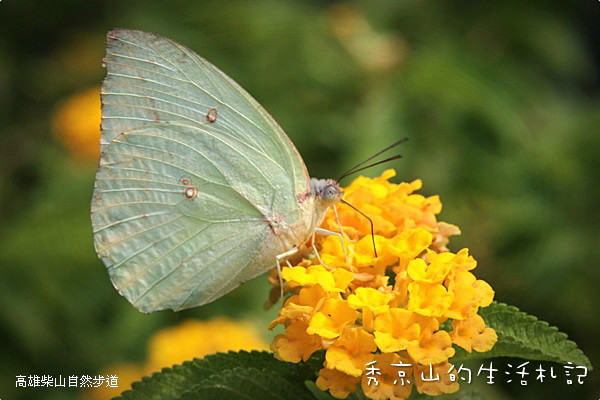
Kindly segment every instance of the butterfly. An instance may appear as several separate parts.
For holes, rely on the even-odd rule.
[[[105,265],[115,289],[140,311],[149,312],[165,309],[180,310],[209,303],[275,266],[306,244],[322,221],[328,208],[340,201],[343,194],[336,180],[310,179],[304,162],[293,144],[276,122],[244,89],[213,65],[186,47],[154,33],[114,28],[107,35],[105,66],[107,73],[101,89],[102,106],[101,153],[91,205],[91,218],[96,252]]]

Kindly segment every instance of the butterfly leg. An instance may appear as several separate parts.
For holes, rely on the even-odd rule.
[[[298,248],[297,247],[293,247],[293,248],[287,251],[276,256],[277,269],[278,273],[280,288],[280,296],[282,299],[284,294],[283,289],[283,280],[281,274],[281,260],[285,260],[286,264],[291,268],[292,266],[288,258],[298,252]]]
[[[316,256],[319,263],[320,264],[329,269],[331,269],[321,260],[320,255],[315,245],[315,235],[318,229],[319,230],[322,228],[316,228],[313,232],[311,236],[311,245],[314,252]]]
[[[337,232],[330,231],[322,228],[316,228],[313,234],[312,239],[312,247],[315,253],[320,264],[324,266],[329,269],[332,269],[325,264],[324,264],[321,259],[314,243],[315,233],[326,235],[333,235],[337,237],[340,241],[341,245],[346,261],[347,265],[352,268],[346,251],[345,244],[343,237],[341,233]]]
[[[334,203],[333,208],[333,209],[336,221],[340,230],[340,235],[337,235],[341,243],[343,252],[345,257],[345,260],[347,264],[350,268],[352,271],[352,265],[350,264],[347,252],[346,253],[345,242],[343,236],[344,231],[343,230],[343,225],[342,225],[338,214],[336,205]]]

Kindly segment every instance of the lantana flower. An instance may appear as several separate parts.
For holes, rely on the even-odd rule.
[[[412,390],[414,380],[413,375],[413,369],[410,364],[411,360],[405,356],[400,356],[399,353],[385,353],[373,355],[373,360],[367,368],[366,372],[362,375],[361,387],[366,396],[374,400],[401,399],[407,399]]]
[[[397,184],[389,182],[396,172],[388,169],[378,178],[359,177],[344,190],[344,199],[370,217],[374,225],[374,237],[368,221],[351,207],[338,206],[338,219],[330,209],[321,225],[325,229],[342,233],[343,247],[338,236],[317,237],[316,245],[319,257],[309,255],[292,267],[284,267],[281,273],[285,290],[292,293],[270,326],[283,325],[286,333],[275,336],[271,348],[278,359],[294,362],[306,360],[317,350],[325,350],[325,361],[315,385],[337,398],[344,398],[357,389],[359,381],[364,394],[371,399],[407,399],[414,385],[419,393],[434,395],[458,391],[460,385],[450,377],[452,366],[449,360],[455,353],[453,343],[469,351],[489,351],[497,340],[496,334],[476,312],[491,303],[494,293],[492,288],[473,274],[476,262],[466,248],[454,253],[447,248],[449,237],[461,233],[457,226],[436,220],[443,207],[438,196],[424,196],[415,192],[423,187],[420,180]],[[270,301],[279,290],[277,272],[272,272],[268,279],[274,286]],[[432,381],[422,378],[432,373],[440,375],[441,379]]]

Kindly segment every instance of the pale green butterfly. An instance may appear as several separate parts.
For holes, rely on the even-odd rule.
[[[106,77],[102,86],[102,125],[101,154],[91,208],[91,215],[96,251],[108,269],[113,285],[136,307],[144,313],[164,309],[180,310],[208,303],[231,291],[242,283],[267,271],[303,246],[321,223],[328,207],[340,201],[342,193],[336,181],[310,179],[303,161],[295,147],[275,121],[246,91],[213,65],[182,45],[153,33],[115,28],[107,34]]]

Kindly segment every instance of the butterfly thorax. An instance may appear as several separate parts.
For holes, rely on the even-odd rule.
[[[329,207],[339,202],[342,198],[343,194],[337,182],[331,179],[321,179],[311,178],[309,184],[309,192],[297,195],[299,217],[296,221],[292,223],[279,216],[268,218],[268,224],[274,234],[281,243],[284,252],[294,247],[298,248],[302,248],[312,235],[315,230],[322,222]]]
[[[329,207],[334,205],[341,201],[343,194],[337,181],[330,179],[323,179],[311,178],[309,183],[310,189],[309,197],[312,201],[313,212],[312,213],[313,217],[310,229],[311,233],[321,224]]]

